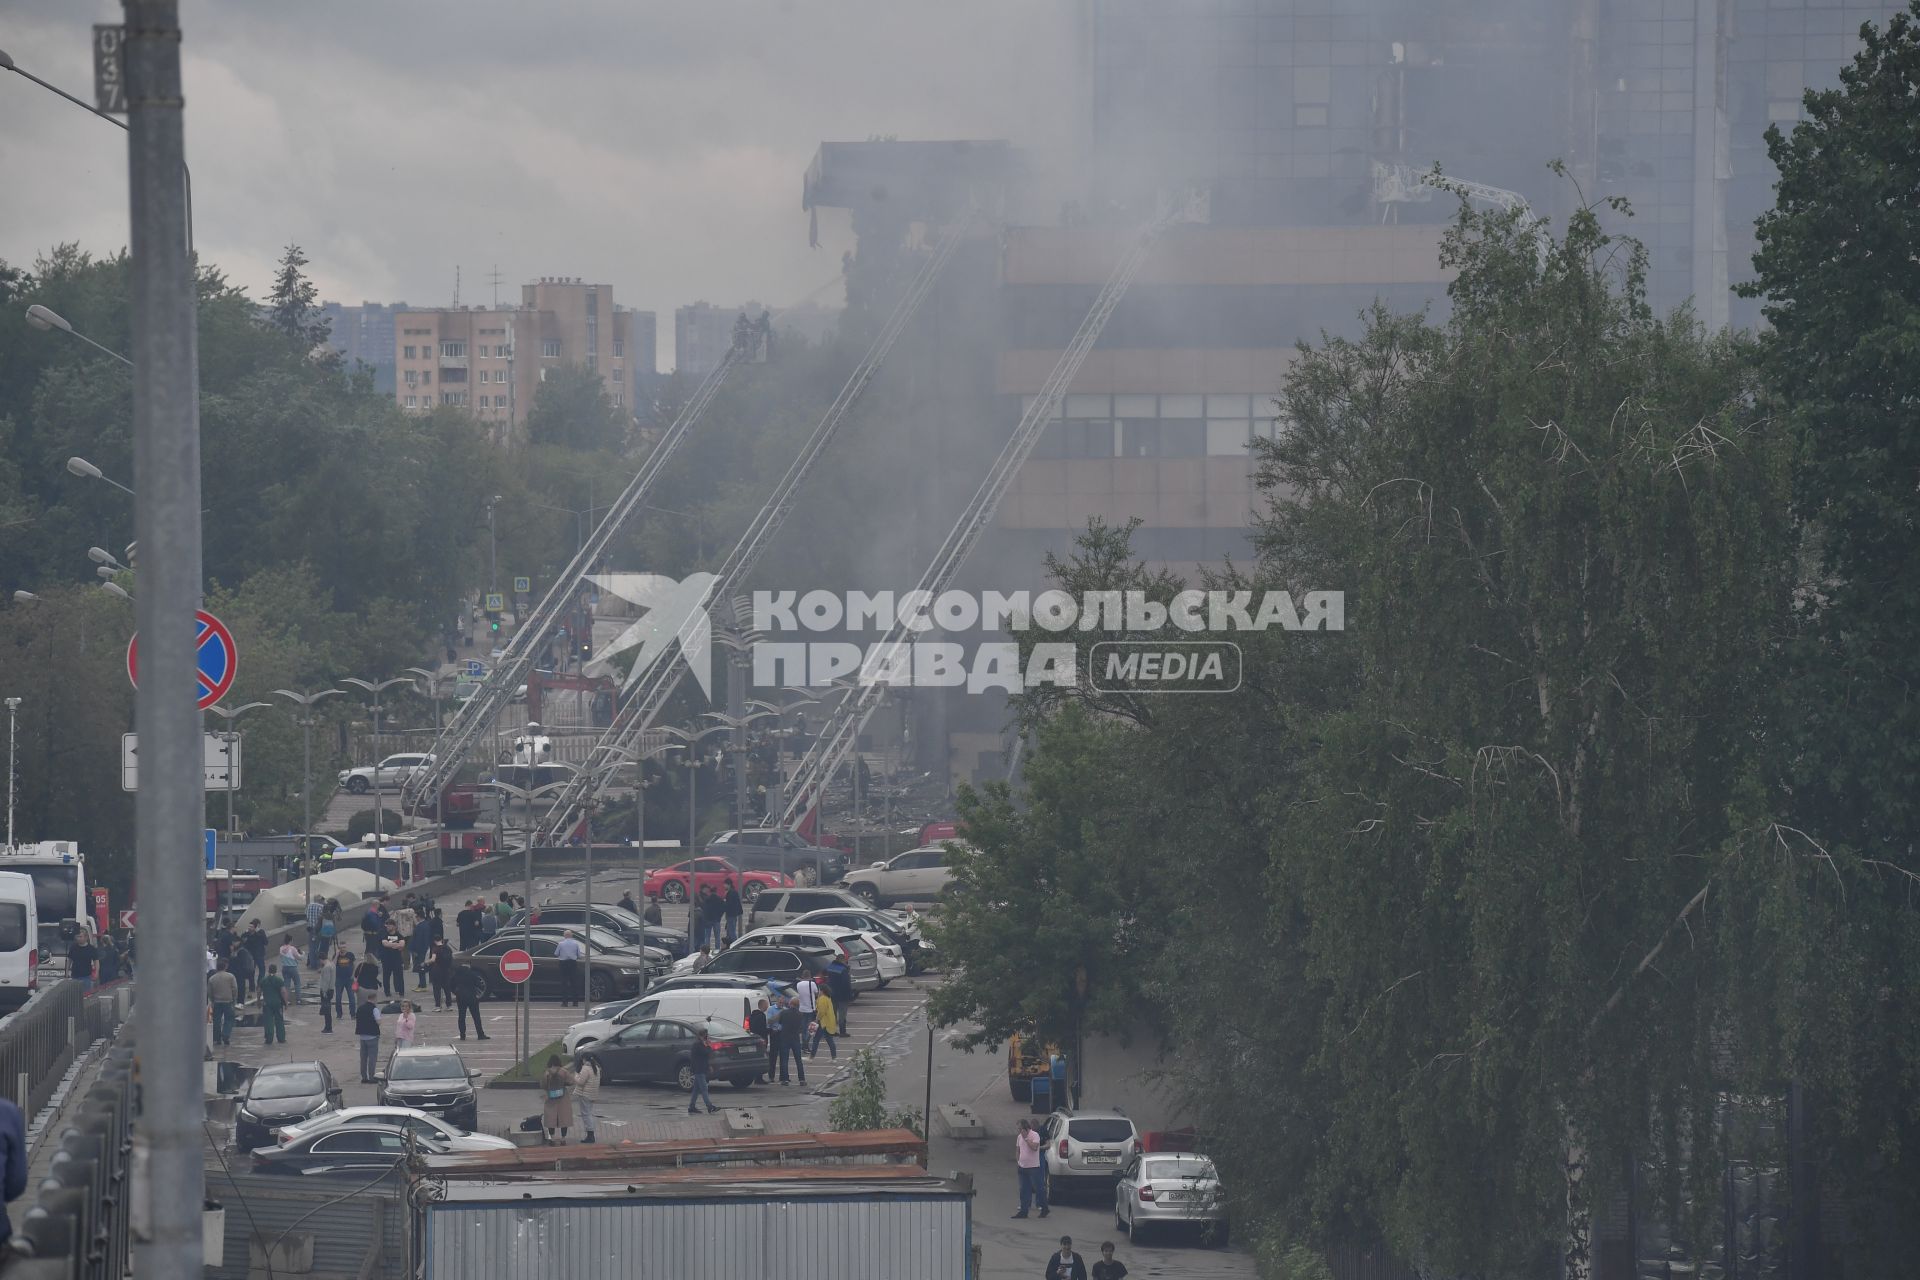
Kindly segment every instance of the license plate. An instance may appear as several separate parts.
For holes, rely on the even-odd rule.
[[[1087,1165],[1113,1165],[1118,1163],[1118,1156],[1091,1155],[1084,1158]]]

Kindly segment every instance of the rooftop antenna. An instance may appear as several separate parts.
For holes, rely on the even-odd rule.
[[[456,264],[456,274],[452,302],[452,307],[457,310],[460,306],[460,267]]]
[[[498,310],[498,291],[502,276],[495,262],[488,278],[488,282],[492,288],[492,307]]]

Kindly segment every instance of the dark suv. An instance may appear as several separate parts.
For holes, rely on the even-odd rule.
[[[468,1070],[457,1051],[449,1045],[400,1047],[391,1053],[385,1071],[377,1076],[377,1101],[381,1105],[409,1107],[443,1117],[457,1127],[470,1130],[477,1128],[477,1098],[473,1081],[481,1073]]]
[[[792,831],[772,828],[724,830],[716,835],[705,849],[705,854],[726,858],[743,870],[777,871],[791,876],[800,884],[834,884],[846,873],[847,857],[842,851],[812,845]]]

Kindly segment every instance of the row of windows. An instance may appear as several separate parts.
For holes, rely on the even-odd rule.
[[[1273,439],[1277,424],[1270,400],[1245,394],[1115,395],[1075,394],[1064,397],[1060,414],[1042,435],[1032,456],[1036,458],[1158,458],[1245,455],[1253,439]],[[1022,404],[1023,413],[1032,407],[1033,397],[1025,397]]]

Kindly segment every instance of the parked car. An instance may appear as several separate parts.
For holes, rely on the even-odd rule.
[[[846,889],[829,886],[767,890],[755,900],[748,911],[747,924],[749,928],[786,923],[801,915],[814,911],[837,908],[871,910],[872,904]]]
[[[367,794],[374,789],[376,778],[382,791],[398,791],[415,772],[431,766],[435,757],[429,753],[398,753],[387,757],[376,765],[362,766],[340,771],[337,778],[340,786],[355,795]]]
[[[477,1096],[474,1083],[482,1073],[468,1069],[456,1049],[448,1045],[428,1046],[422,1045],[394,1049],[383,1072],[376,1076],[376,1099],[382,1105],[412,1108],[445,1117],[449,1123],[469,1131],[477,1126]]]
[[[1198,1153],[1145,1153],[1133,1155],[1123,1166],[1115,1187],[1115,1224],[1136,1244],[1142,1242],[1149,1228],[1195,1225],[1202,1229],[1202,1239],[1216,1247],[1225,1247],[1231,1238],[1226,1196],[1212,1160]]]
[[[890,860],[878,862],[867,868],[849,872],[844,878],[845,887],[871,905],[886,905],[898,902],[935,902],[947,886],[950,878],[949,855],[944,845],[928,845],[901,853]]]
[[[520,931],[502,932],[476,948],[458,953],[457,961],[471,961],[481,981],[481,997],[511,997],[513,984],[507,983],[499,974],[499,958],[511,949],[526,949],[533,960],[533,973],[529,981],[533,997],[547,999],[576,998],[578,989],[563,990],[555,948],[563,935],[561,929],[535,929],[530,940],[524,940]],[[618,945],[618,949],[607,949],[596,940],[589,999],[608,1000],[620,995],[639,995],[645,988],[647,976],[653,969],[643,953],[627,949],[609,934],[605,941]]]
[[[876,936],[899,950],[903,958],[906,974],[923,973],[932,963],[934,949],[897,919],[871,908],[814,910],[795,918],[790,923],[802,925],[819,924],[836,925],[860,930]]]
[[[838,881],[847,869],[846,855],[841,851],[813,845],[792,831],[775,828],[756,828],[722,831],[710,840],[704,853],[726,858],[742,869],[776,871],[791,876],[795,883],[830,885]]]
[[[1112,1185],[1129,1157],[1140,1152],[1139,1134],[1134,1122],[1121,1111],[1055,1110],[1042,1125],[1042,1158],[1051,1198],[1055,1188],[1065,1189],[1077,1184]]]
[[[316,1061],[277,1064],[259,1069],[248,1082],[238,1101],[235,1131],[236,1146],[243,1150],[270,1144],[274,1130],[341,1107],[344,1093],[324,1063]]]
[[[723,894],[730,878],[736,883],[743,898],[752,903],[765,889],[792,885],[790,879],[776,872],[745,871],[723,858],[703,857],[695,860],[691,871],[687,861],[652,870],[643,884],[644,894],[672,903],[683,903],[689,898],[689,878],[696,880],[698,889],[710,887]]]
[[[508,1139],[462,1128],[437,1115],[410,1107],[380,1105],[351,1107],[326,1113],[278,1132],[277,1136],[281,1143],[312,1136],[334,1128],[369,1125],[399,1127],[455,1152],[512,1149],[515,1145]]]
[[[654,1018],[625,1027],[610,1038],[595,1044],[590,1055],[601,1065],[603,1083],[670,1081],[686,1092],[692,1089],[691,1050],[697,1037],[705,1037],[711,1057],[710,1079],[723,1079],[738,1089],[750,1088],[770,1065],[762,1042],[739,1027],[723,1022],[686,1018]]]
[[[649,995],[672,990],[709,988],[723,986],[736,986],[753,994],[784,997],[792,994],[792,983],[782,980],[744,972],[716,971],[709,969],[700,973],[687,973],[673,974],[657,980],[648,990]],[[601,1016],[594,1010],[589,1010],[589,1016]]]
[[[361,1174],[394,1167],[407,1157],[410,1146],[427,1154],[442,1154],[450,1149],[436,1141],[420,1137],[399,1126],[368,1124],[326,1129],[300,1137],[280,1146],[262,1146],[251,1151],[254,1173],[298,1175]]]
[[[878,954],[860,932],[832,926],[775,925],[752,930],[736,941],[735,945],[766,945],[801,948],[820,947],[837,950],[841,959],[847,966],[850,980],[856,990],[878,989],[887,982],[881,972]]]
[[[737,946],[713,956],[701,975],[736,973],[776,979],[791,985],[812,974],[833,953],[823,948],[798,949],[791,947]]]
[[[588,1019],[570,1026],[562,1038],[563,1047],[570,1054],[587,1045],[608,1039],[624,1027],[658,1017],[688,1018],[726,1023],[745,1029],[756,1000],[768,994],[764,985],[744,987],[730,984],[721,986],[678,988],[666,991],[655,991],[619,1007],[609,1016]]]
[[[581,927],[590,914],[595,927],[618,936],[629,945],[644,945],[664,952],[668,961],[687,954],[688,942],[685,932],[646,923],[643,918],[616,906],[572,902],[568,903],[540,903],[534,910],[534,926]],[[527,910],[521,909],[512,913],[501,931],[508,932],[520,926],[527,918]]]

